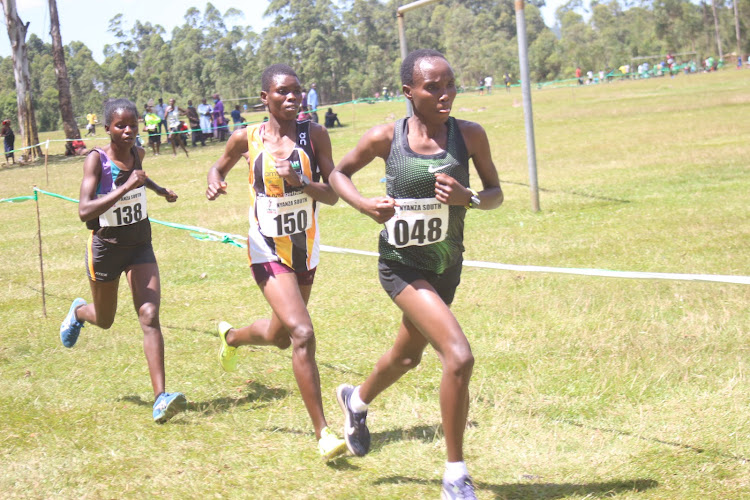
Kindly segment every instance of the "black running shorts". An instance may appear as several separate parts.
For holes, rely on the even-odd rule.
[[[393,299],[410,284],[418,280],[427,281],[435,290],[444,302],[448,305],[452,303],[457,288],[460,282],[462,267],[461,263],[448,268],[441,274],[419,269],[404,265],[396,261],[380,259],[378,265],[380,283],[389,296]]]
[[[88,241],[85,260],[88,277],[93,281],[112,281],[118,279],[122,273],[129,267],[137,264],[156,263],[155,255],[150,241],[137,246],[125,246],[115,245],[102,241],[99,237],[92,233]]]

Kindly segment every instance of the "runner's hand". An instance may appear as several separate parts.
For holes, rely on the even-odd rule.
[[[279,176],[286,180],[291,186],[296,187],[301,186],[301,181],[298,173],[293,169],[289,160],[277,160],[275,164],[275,168]]]
[[[219,182],[214,182],[209,184],[206,192],[206,196],[208,200],[215,200],[219,195],[223,194],[227,194],[226,187],[227,189],[227,183],[223,181]]]
[[[364,213],[380,224],[384,223],[393,217],[395,213],[395,208],[397,204],[395,199],[388,197],[377,197],[373,198],[363,198],[362,202],[359,208],[360,212]]]
[[[471,199],[471,192],[454,178],[444,173],[436,173],[435,192],[436,198],[439,202],[450,205],[468,206]]]
[[[146,173],[142,170],[133,170],[128,178],[124,184],[124,187],[127,192],[140,187],[144,185],[148,177]]]
[[[165,197],[166,201],[171,203],[177,201],[178,197],[178,195],[171,190],[167,188],[163,188],[157,193],[161,196]]]

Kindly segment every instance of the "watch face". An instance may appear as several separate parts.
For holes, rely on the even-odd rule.
[[[478,207],[480,205],[481,201],[479,197],[477,196],[472,196],[471,199],[472,204],[474,207]]]

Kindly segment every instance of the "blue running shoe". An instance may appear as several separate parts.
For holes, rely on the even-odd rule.
[[[81,298],[76,298],[71,305],[68,313],[61,325],[60,330],[60,337],[63,345],[68,348],[73,347],[77,342],[81,329],[84,325],[84,322],[76,319],[75,312],[79,307],[87,304],[85,300]]]
[[[350,400],[355,388],[349,384],[343,384],[337,387],[336,393],[338,402],[345,416],[344,438],[350,452],[356,456],[362,456],[366,455],[370,447],[370,433],[366,423],[367,411],[358,413],[351,410],[350,404]]]
[[[457,500],[461,499],[476,500],[473,482],[468,475],[462,477],[456,481],[449,482],[444,479],[442,483],[442,487],[441,500]]]
[[[156,423],[162,424],[166,422],[179,412],[184,411],[187,407],[187,401],[185,395],[179,392],[173,393],[168,393],[164,392],[159,395],[153,406],[153,418]]]

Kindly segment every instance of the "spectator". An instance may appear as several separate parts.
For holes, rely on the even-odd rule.
[[[183,142],[183,134],[180,128],[181,121],[179,117],[182,114],[186,114],[185,110],[177,106],[174,98],[169,99],[169,105],[166,109],[166,117],[170,135],[170,140],[173,150],[173,155],[177,157],[177,144],[181,147],[186,154],[186,156],[189,156],[186,148],[186,141]]]
[[[242,124],[244,121],[243,116],[242,118],[240,110],[240,106],[241,105],[237,104],[230,114],[233,122],[233,131],[242,128]]]
[[[216,138],[220,141],[226,140],[227,131],[227,127],[223,103],[220,99],[219,93],[213,95],[214,100],[213,115],[215,134]]]
[[[319,122],[317,111],[319,104],[318,94],[316,88],[316,84],[312,82],[307,98],[307,104],[311,114],[312,119],[315,123]]]
[[[300,122],[306,121],[311,119],[311,116],[308,111],[308,107],[303,105],[302,107],[301,105],[301,110],[297,117],[297,121]]]
[[[332,108],[328,108],[328,110],[325,115],[325,128],[333,128],[337,122],[339,128],[343,126],[338,118],[337,113],[333,112]]]
[[[8,164],[8,159],[11,159],[13,164],[15,164],[14,152],[14,146],[15,136],[13,131],[11,127],[11,123],[9,119],[7,119],[2,121],[2,125],[0,128],[0,137],[3,137],[4,141],[4,147],[6,164]]]
[[[160,122],[157,128],[157,131],[160,135],[163,126],[165,132],[168,132],[168,128],[167,123],[165,119],[166,111],[166,107],[163,102],[163,98],[158,98],[158,104],[154,108],[156,115],[160,118]]]
[[[511,89],[511,78],[510,74],[506,72],[503,77],[503,78],[507,93],[510,93]]]
[[[95,135],[95,126],[98,122],[96,113],[90,113],[86,115],[87,123],[87,132],[86,136]]]
[[[575,75],[578,81],[579,86],[580,85],[583,85],[582,72],[580,66],[578,66],[575,71]]]
[[[160,125],[161,120],[154,110],[153,101],[149,101],[149,105],[147,105],[147,112],[144,118],[144,132],[146,132],[148,136],[148,142],[151,147],[152,151],[155,156],[159,155],[160,151],[161,137],[159,123]]]
[[[187,116],[189,123],[189,127],[191,130],[191,136],[192,146],[195,147],[199,141],[203,147],[205,145],[205,140],[203,136],[200,124],[200,120],[199,115],[197,109],[193,105],[192,100],[188,100]]]
[[[213,109],[207,102],[204,97],[199,105],[198,104],[197,110],[200,120],[200,126],[202,134],[202,144],[205,145],[205,141],[207,137],[212,137],[212,115]]]
[[[485,79],[485,84],[486,90],[488,95],[491,94],[493,82],[493,77],[488,75]]]

